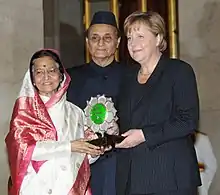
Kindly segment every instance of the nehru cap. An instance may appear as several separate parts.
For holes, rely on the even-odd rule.
[[[104,24],[111,25],[117,28],[118,29],[116,20],[115,16],[112,12],[108,11],[100,11],[96,12],[93,16],[90,26],[91,26],[95,24]]]

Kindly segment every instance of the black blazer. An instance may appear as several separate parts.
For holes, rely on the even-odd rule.
[[[112,98],[113,102],[116,104],[122,73],[125,66],[121,63],[114,61],[108,66],[104,68],[100,67],[92,61],[90,63],[68,69],[67,70],[71,78],[71,82],[67,92],[67,99],[82,109],[84,109],[91,97],[95,97],[98,95],[104,95]]]
[[[139,66],[129,70],[123,81],[119,97],[119,108],[120,132],[122,133],[130,129],[142,129],[146,140],[147,141],[131,149],[121,149],[118,154],[116,186],[118,195],[130,194],[147,194],[195,187],[200,185],[200,179],[198,165],[193,143],[190,136],[197,128],[199,117],[199,103],[195,76],[193,70],[190,65],[182,61],[174,59],[168,59],[162,55],[154,71],[148,80],[146,84],[140,85],[137,81],[137,75],[139,70]]]

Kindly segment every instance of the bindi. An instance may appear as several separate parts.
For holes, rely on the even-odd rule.
[[[44,63],[43,67],[45,68],[46,66]]]

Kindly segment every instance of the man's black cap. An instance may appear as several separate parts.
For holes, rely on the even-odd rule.
[[[115,16],[112,12],[108,11],[100,11],[96,12],[93,16],[90,26],[91,26],[95,24],[104,24],[111,25],[117,28],[118,29],[116,20]]]

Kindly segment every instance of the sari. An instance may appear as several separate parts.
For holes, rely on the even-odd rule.
[[[71,152],[71,145],[70,141],[82,138],[84,138],[84,118],[83,111],[79,108],[66,100],[66,92],[70,82],[70,77],[64,70],[64,78],[58,91],[51,97],[41,97],[31,81],[31,73],[29,69],[25,75],[21,89],[15,103],[10,123],[10,130],[5,139],[7,150],[12,183],[9,193],[10,195],[43,194],[47,192],[46,194],[81,195],[90,194],[89,186],[90,170],[87,155],[82,153]],[[59,192],[60,189],[64,191]]]

